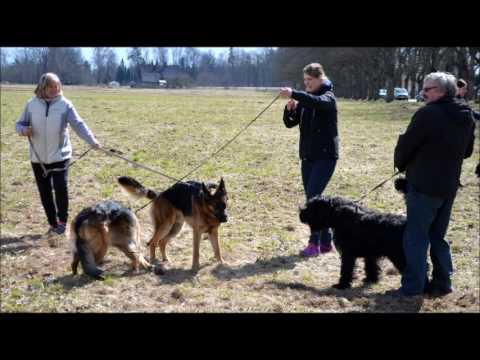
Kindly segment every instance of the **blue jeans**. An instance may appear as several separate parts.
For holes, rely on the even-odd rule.
[[[430,244],[430,256],[433,267],[431,285],[443,290],[451,290],[451,277],[453,269],[450,247],[448,243],[444,238],[447,231],[455,195],[449,197],[445,199],[426,195],[415,191],[413,187],[409,184],[406,198],[407,208],[407,223],[403,238],[403,243],[406,260],[406,266],[401,281],[403,293],[407,295],[416,295],[423,294],[428,277],[427,256],[428,247]]]
[[[308,160],[302,160],[301,166],[303,185],[307,200],[312,198],[317,195],[321,195],[333,174],[335,169],[337,160],[335,159],[323,159],[321,160],[316,160],[312,161]],[[332,233],[330,229],[326,229],[319,232],[311,233],[309,243],[312,243],[316,245],[330,246],[332,239]]]

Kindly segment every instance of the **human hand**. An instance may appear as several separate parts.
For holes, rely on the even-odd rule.
[[[287,102],[286,106],[288,111],[292,111],[295,110],[298,102],[292,99],[291,99]]]
[[[292,94],[292,89],[288,87],[282,87],[280,90],[280,96],[286,98],[290,98]]]
[[[25,127],[22,131],[22,136],[26,136],[31,137],[33,135],[33,131],[31,126],[27,127]]]
[[[98,150],[102,148],[102,145],[99,143],[94,143],[96,144],[92,144],[91,146],[94,150]]]

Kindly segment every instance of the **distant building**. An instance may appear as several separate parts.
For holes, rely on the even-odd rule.
[[[168,80],[172,80],[180,76],[180,75],[184,73],[178,65],[171,65],[165,67],[162,72],[163,78],[164,79],[168,81]]]
[[[142,88],[164,88],[172,86],[177,88],[182,79],[189,76],[177,65],[171,65],[167,66],[160,70],[160,66],[150,65],[143,65],[140,69],[140,80],[138,83],[132,82],[130,84],[131,87]]]

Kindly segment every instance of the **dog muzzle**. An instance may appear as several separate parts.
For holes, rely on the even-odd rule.
[[[216,213],[215,216],[220,222],[220,223],[224,223],[228,221],[228,215],[225,213]]]

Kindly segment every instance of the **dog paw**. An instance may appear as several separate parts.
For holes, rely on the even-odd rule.
[[[165,273],[165,269],[163,265],[162,264],[158,264],[153,267],[154,274],[155,273],[157,275],[164,275]]]
[[[337,289],[342,290],[347,289],[351,287],[351,285],[349,284],[339,283],[334,285],[331,287]]]

